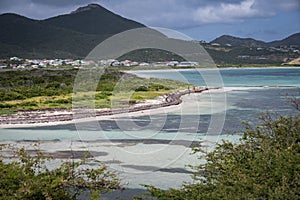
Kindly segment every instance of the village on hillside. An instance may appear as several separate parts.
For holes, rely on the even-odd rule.
[[[57,67],[66,66],[64,67],[70,66],[76,68],[83,66],[92,66],[96,64],[96,62],[92,60],[88,60],[80,59],[76,60],[70,59],[25,59],[18,57],[12,57],[8,59],[4,59],[0,60],[0,69],[31,69],[38,68]],[[200,65],[196,62],[190,61],[183,61],[181,62],[177,61],[155,62],[151,63],[145,62],[139,62],[127,60],[121,61],[114,59],[109,59],[107,60],[100,60],[97,64],[101,66],[105,66],[122,67],[122,66],[126,67],[145,66],[143,67],[152,66],[157,67],[166,66],[191,67]]]

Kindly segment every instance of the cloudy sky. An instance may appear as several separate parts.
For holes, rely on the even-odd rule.
[[[92,3],[97,3],[114,12],[120,15],[140,22],[146,25],[154,27],[160,27],[172,29],[186,34],[194,39],[209,41],[224,34],[227,34],[240,37],[250,37],[266,41],[281,39],[292,34],[300,31],[300,0],[0,0],[0,13],[14,12],[35,19],[43,19],[62,14],[69,13],[79,7]]]

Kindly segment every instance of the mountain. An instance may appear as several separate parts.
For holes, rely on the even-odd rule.
[[[250,38],[240,38],[227,35],[224,35],[217,38],[210,42],[212,43],[216,43],[224,46],[228,45],[237,46],[257,47],[267,46],[266,45],[266,43],[262,41],[257,40]]]
[[[91,34],[110,35],[122,32],[131,29],[140,27],[144,27],[144,25],[140,23],[122,17],[113,13],[97,4],[90,4],[87,6],[78,8],[77,10],[70,13],[71,14],[62,15],[41,21],[42,24],[51,26],[58,27],[70,30],[87,34]]]
[[[288,45],[286,46],[295,45],[300,46],[300,33],[296,33],[286,38],[281,40],[275,41],[268,43],[269,46],[284,46]]]
[[[17,56],[29,58],[52,58],[57,57],[61,58],[68,57],[73,58],[84,57],[98,44],[107,38],[117,33],[134,28],[144,27],[144,25],[122,17],[113,13],[102,7],[96,4],[89,4],[88,6],[80,8],[70,14],[62,15],[44,20],[34,20],[15,14],[4,14],[0,15],[0,45],[0,57],[6,57]]]
[[[300,33],[296,33],[284,39],[270,42],[266,42],[257,40],[250,38],[241,38],[225,35],[217,38],[209,43],[204,43],[202,44],[206,50],[217,64],[224,65],[232,64],[236,65],[249,64],[279,64],[286,63],[300,56]]]
[[[235,46],[254,47],[270,47],[285,46],[296,45],[300,46],[300,33],[296,33],[294,34],[281,40],[274,41],[270,42],[266,42],[249,38],[242,38],[226,35],[221,36],[215,39],[210,42],[211,44],[215,43],[219,44],[223,46],[229,46],[227,45]]]

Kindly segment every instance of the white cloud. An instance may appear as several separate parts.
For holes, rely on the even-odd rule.
[[[187,0],[184,1],[180,0],[116,0],[113,1],[109,0],[103,0],[102,3],[104,3],[106,7],[124,16],[141,22],[151,26],[159,26],[171,28],[182,28],[214,23],[225,23],[240,22],[250,18],[261,18],[273,16],[281,12],[300,10],[300,1],[298,0],[234,0]]]
[[[241,2],[236,4],[230,3],[220,3],[220,5],[214,6],[199,7],[196,11],[193,12],[193,19],[195,22],[202,23],[222,23],[240,21],[246,18],[267,16],[275,14],[271,12],[261,11],[257,8],[254,7],[255,1],[256,0],[245,0]]]
[[[107,0],[102,2],[107,8],[112,10],[117,13],[121,14],[121,15],[141,22],[147,25],[152,26],[159,26],[166,27],[164,26],[170,27],[174,25],[177,26],[188,26],[190,22],[190,17],[188,13],[190,12],[191,8],[188,3],[180,0],[135,0],[111,1]]]
[[[266,10],[275,12],[286,11],[300,11],[300,1],[298,0],[261,0],[256,0],[255,5],[255,7],[259,8],[261,10]]]

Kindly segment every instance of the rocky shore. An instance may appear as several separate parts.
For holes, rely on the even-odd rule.
[[[141,111],[145,110],[154,109],[180,104],[182,101],[181,96],[191,93],[200,93],[206,90],[210,89],[206,87],[195,87],[193,88],[175,92],[159,97],[159,100],[152,101],[150,100],[142,102],[139,102],[126,108],[99,109],[92,110],[84,109],[75,109],[71,110],[63,109],[49,109],[26,111],[19,111],[14,114],[0,115],[0,128],[2,124],[3,125],[31,124],[45,123],[60,122],[64,122],[71,121],[75,119],[81,119],[94,117],[99,116],[108,116],[120,114],[125,113],[129,113]]]

